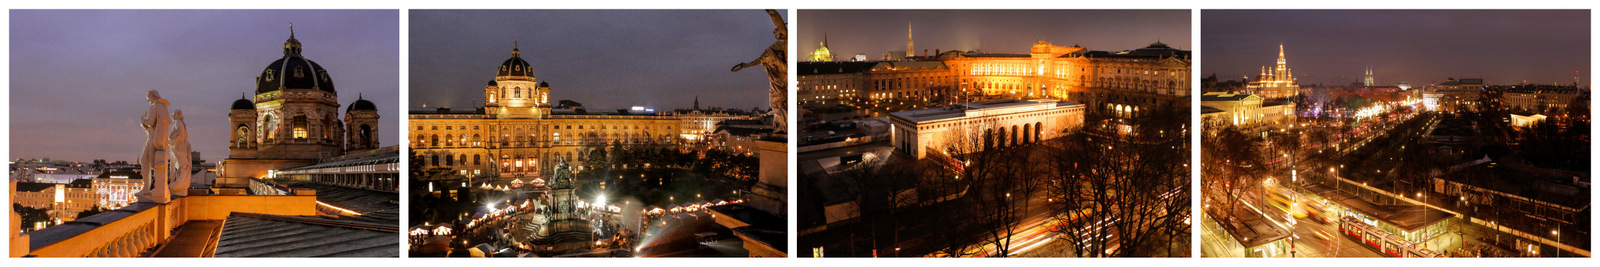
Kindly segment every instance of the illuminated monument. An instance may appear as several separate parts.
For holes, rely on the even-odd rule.
[[[1290,97],[1299,93],[1299,87],[1292,74],[1292,70],[1287,65],[1283,45],[1280,43],[1278,56],[1275,67],[1269,69],[1263,66],[1260,73],[1255,80],[1246,85],[1246,92],[1268,99],[1280,99]]]
[[[302,44],[295,37],[291,28],[290,36],[283,45],[283,57],[270,63],[256,78],[254,98],[234,100],[229,115],[230,137],[229,156],[219,167],[219,181],[237,181],[242,178],[262,178],[268,176],[268,171],[316,164],[321,159],[370,150],[378,148],[376,104],[361,98],[350,104],[343,121],[339,116],[338,94],[328,71],[318,64],[302,56]]]
[[[824,40],[820,44],[818,48],[814,49],[811,54],[810,61],[817,62],[823,62],[834,61],[834,57],[828,47],[828,43],[826,35],[825,35]]]

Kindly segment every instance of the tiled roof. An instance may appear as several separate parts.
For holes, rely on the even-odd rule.
[[[394,224],[379,224],[361,223],[315,217],[271,215],[234,212],[225,220],[214,257],[398,257],[398,227]]]
[[[310,182],[284,181],[285,186],[293,188],[308,188],[316,191],[317,201],[359,213],[364,216],[340,217],[352,220],[378,222],[389,224],[398,224],[398,193],[368,190],[320,184]]]

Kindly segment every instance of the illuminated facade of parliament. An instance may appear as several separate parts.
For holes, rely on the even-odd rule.
[[[580,171],[587,151],[612,145],[681,144],[687,141],[710,141],[717,123],[731,119],[754,119],[750,116],[699,110],[697,102],[695,109],[687,112],[657,112],[640,108],[602,111],[577,108],[553,108],[550,99],[550,84],[537,80],[529,63],[521,58],[521,52],[513,47],[511,57],[498,66],[497,75],[483,87],[483,108],[413,108],[408,113],[409,140],[411,148],[427,168],[447,168],[455,175],[470,177],[496,177],[508,181],[515,179],[524,181],[551,175],[558,158],[563,158]],[[716,141],[712,146],[725,146],[736,151],[752,149],[753,145],[742,145]]]
[[[842,100],[875,102],[909,100],[945,103],[959,103],[979,100],[969,98],[981,95],[1000,96],[1011,98],[1049,98],[1086,104],[1092,112],[1122,117],[1131,117],[1158,105],[1173,105],[1180,110],[1187,107],[1190,87],[1190,51],[1179,50],[1158,42],[1142,48],[1115,52],[1090,50],[1080,46],[1060,46],[1041,40],[1032,45],[1029,54],[1007,54],[954,51],[939,52],[897,61],[800,62],[797,93],[801,104],[825,104]]]

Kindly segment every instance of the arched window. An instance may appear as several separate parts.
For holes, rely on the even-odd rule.
[[[447,155],[443,158],[445,158],[445,165],[448,166],[453,166],[454,164],[454,157],[449,155]]]
[[[263,127],[265,127],[265,131],[264,134],[268,140],[276,139],[276,136],[279,125],[276,117],[270,113],[265,116],[263,120]]]
[[[372,127],[367,124],[363,124],[359,127],[358,138],[356,141],[363,145],[368,146],[376,146],[372,142],[376,140],[372,136]]]
[[[292,134],[293,138],[300,139],[307,138],[308,134],[307,130],[308,122],[306,115],[302,113],[297,113],[292,119]]]
[[[249,144],[250,132],[248,126],[241,124],[236,128],[236,134],[235,141],[237,147],[245,147]]]
[[[1023,128],[1022,141],[1024,143],[1028,143],[1034,141],[1033,139],[1032,141],[1033,136],[1031,135],[1033,131],[1032,130],[1032,125],[1030,124],[1024,124]]]
[[[481,164],[481,155],[477,154],[474,154],[472,164],[477,165]]]
[[[466,165],[467,163],[467,156],[464,154],[460,155],[459,156],[459,161],[461,164]]]
[[[1042,133],[1042,122],[1036,122],[1033,128],[1035,141],[1038,141],[1042,139],[1041,137]]]
[[[514,97],[517,98],[522,98],[522,91],[520,87],[516,87],[514,90]]]
[[[455,146],[455,140],[452,135],[448,134],[445,137],[446,143],[446,147],[451,147]]]
[[[416,137],[415,142],[412,146],[421,147],[426,147],[427,143],[427,139],[425,139],[425,135],[419,134]]]
[[[438,155],[432,155],[431,157],[432,163],[431,165],[435,166],[439,166],[440,164]]]
[[[434,147],[439,147],[440,145],[438,139],[439,139],[437,134],[430,136],[430,144]]]

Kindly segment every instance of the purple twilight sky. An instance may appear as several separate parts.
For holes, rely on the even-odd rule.
[[[559,100],[574,100],[591,109],[614,109],[642,106],[658,109],[689,108],[697,95],[702,107],[749,108],[768,108],[767,78],[759,67],[735,72],[728,71],[735,65],[755,59],[775,40],[772,34],[774,27],[767,13],[758,10],[411,10],[409,24],[409,106],[472,108],[482,106],[484,84],[495,77],[497,67],[509,57],[514,41],[518,42],[523,59],[529,62],[537,80],[550,83],[552,104]]]
[[[339,91],[340,113],[360,95],[379,106],[381,146],[395,145],[399,123],[398,78],[399,39],[398,10],[14,10],[10,12],[10,159],[47,157],[84,162],[95,159],[135,161],[146,137],[137,120],[149,108],[144,99],[147,90],[157,90],[173,105],[168,109],[184,111],[193,149],[210,163],[227,157],[227,117],[231,103],[255,89],[254,80],[268,64],[282,57],[282,46],[289,35],[289,23],[294,22],[296,38],[303,43],[303,55],[327,69]]]
[[[1489,84],[1550,83],[1572,84],[1576,73],[1585,85],[1590,84],[1590,16],[1588,10],[1204,10],[1201,16],[1202,77],[1215,74],[1222,80],[1238,80],[1246,76],[1255,77],[1263,66],[1270,68],[1276,63],[1278,44],[1283,43],[1287,62],[1300,84],[1348,84],[1362,80],[1366,66],[1373,68],[1376,85],[1392,85],[1404,81],[1416,87],[1442,82],[1448,78],[1481,77]]]
[[[799,14],[798,55],[803,61],[827,36],[830,51],[838,61],[864,52],[869,60],[881,59],[885,52],[906,50],[907,26],[911,27],[914,46],[919,56],[925,48],[931,55],[937,49],[943,51],[957,50],[999,53],[1028,53],[1031,45],[1042,38],[1056,45],[1069,46],[1077,44],[1092,50],[1117,51],[1141,48],[1158,41],[1178,49],[1191,50],[1191,10],[800,10]]]

